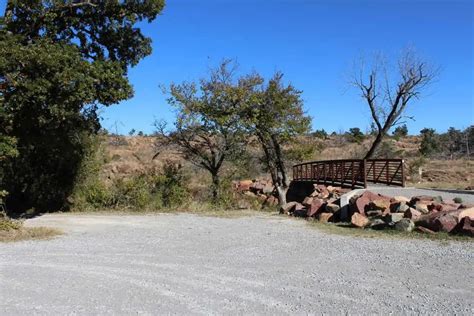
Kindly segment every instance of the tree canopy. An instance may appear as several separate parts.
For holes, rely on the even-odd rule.
[[[108,106],[133,96],[133,90],[127,78],[128,67],[136,65],[140,59],[151,53],[151,40],[143,35],[135,25],[142,20],[153,21],[165,5],[162,0],[148,1],[56,1],[27,0],[29,1],[8,1],[5,17],[0,28],[0,112],[1,140],[7,139],[15,142],[18,153],[17,157],[11,157],[2,164],[0,187],[10,192],[7,203],[14,209],[36,208],[49,210],[62,208],[72,187],[77,170],[88,142],[88,135],[97,132],[100,126],[97,110],[101,105]]]
[[[170,84],[168,102],[177,110],[173,128],[167,132],[164,125],[158,122],[157,126],[160,137],[158,141],[158,151],[164,146],[172,146],[186,159],[195,165],[208,171],[212,177],[212,194],[214,201],[218,199],[220,183],[220,170],[225,161],[236,157],[244,151],[248,138],[243,132],[240,122],[240,111],[249,99],[252,88],[259,83],[250,78],[235,78],[235,65],[228,61],[224,61],[216,68],[211,71],[209,78],[202,78],[198,84],[186,82],[179,84]]]
[[[263,78],[256,74],[254,80],[261,83],[242,112],[241,121],[250,135],[255,135],[264,153],[263,162],[271,176],[273,183],[277,189],[280,204],[286,203],[286,192],[289,182],[286,170],[284,145],[290,141],[295,140],[296,136],[305,134],[309,132],[311,127],[311,118],[304,113],[303,105],[303,101],[301,97],[302,91],[296,89],[293,85],[283,83],[283,73],[278,72],[265,84]]]

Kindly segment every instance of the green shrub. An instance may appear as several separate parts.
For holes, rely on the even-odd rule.
[[[168,162],[164,164],[163,173],[160,175],[156,176],[155,180],[156,190],[160,197],[161,202],[163,207],[174,207],[181,206],[189,201],[190,195],[185,183],[189,180],[184,174],[182,166]]]
[[[453,200],[454,203],[463,203],[463,201],[461,197],[455,197]]]
[[[440,150],[439,136],[434,129],[430,128],[425,128],[420,131],[420,134],[422,137],[419,150],[422,155],[426,157],[430,157]]]
[[[324,139],[324,140],[328,138],[328,136],[327,132],[323,129],[319,130],[317,130],[312,133],[312,137],[313,136],[317,138]]]
[[[112,205],[110,205],[114,207],[129,208],[146,208],[150,203],[152,199],[153,185],[149,180],[146,175],[139,175],[128,179],[121,179],[117,180],[114,184],[113,191]]]
[[[360,128],[354,127],[355,128],[350,128],[348,132],[346,132],[346,136],[350,142],[360,143],[365,139],[365,135],[361,132]]]
[[[82,194],[87,204],[88,204],[95,208],[103,208],[110,207],[113,203],[113,196],[109,189],[100,181],[95,181],[87,184],[84,188],[81,194]]]
[[[408,129],[406,125],[407,124],[403,124],[403,125],[396,127],[394,131],[393,130],[393,135],[396,140],[398,140],[402,137],[406,137],[408,134]]]

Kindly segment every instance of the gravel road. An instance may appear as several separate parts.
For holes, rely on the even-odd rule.
[[[0,244],[0,315],[29,314],[77,314],[81,315],[100,314],[366,314],[456,314],[472,315],[474,311],[474,257],[473,244],[468,242],[448,244],[424,240],[385,240],[357,238],[324,233],[300,220],[268,215],[259,215],[237,218],[198,217],[193,215],[105,216],[52,214],[28,221],[28,225],[36,225],[60,227],[67,233],[52,240]]]

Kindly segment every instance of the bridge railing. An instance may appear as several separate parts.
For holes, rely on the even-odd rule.
[[[404,162],[403,159],[370,159],[366,160],[349,159],[345,160],[338,160],[316,161],[303,163],[293,166],[293,181],[308,181],[316,183],[337,185],[354,187],[358,186],[367,187],[368,182],[376,184],[384,184],[394,186],[405,186]]]

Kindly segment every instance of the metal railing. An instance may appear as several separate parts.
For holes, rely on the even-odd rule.
[[[293,166],[293,181],[307,181],[316,183],[355,187],[360,186],[366,188],[368,182],[378,184],[376,183],[394,186],[405,186],[404,162],[403,159],[375,159],[361,160],[354,159],[350,160],[338,160],[318,161],[302,163]]]

